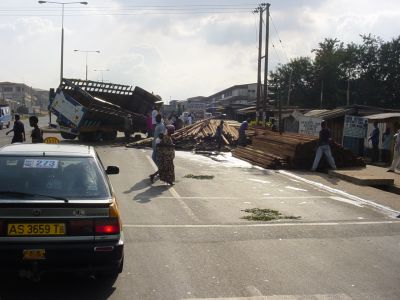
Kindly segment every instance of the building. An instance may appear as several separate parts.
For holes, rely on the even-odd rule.
[[[35,106],[39,107],[43,110],[47,109],[49,98],[49,92],[44,90],[39,89],[35,89],[27,85],[22,83],[4,82],[0,82],[0,100],[5,103],[9,104],[14,111],[19,107],[25,107],[29,109]]]
[[[243,108],[250,106],[255,104],[257,95],[257,83],[253,83],[249,84],[235,85],[214,94],[206,98],[206,107],[207,111],[214,114],[221,113],[225,113],[227,117],[233,119],[237,119],[237,110]]]

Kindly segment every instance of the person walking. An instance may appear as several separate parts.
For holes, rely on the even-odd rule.
[[[159,173],[160,180],[165,182],[170,185],[173,185],[175,180],[174,164],[173,161],[175,157],[175,153],[174,146],[171,136],[174,133],[175,129],[173,125],[166,125],[166,134],[164,134],[160,141],[157,145],[157,157]]]
[[[39,128],[38,123],[38,118],[35,116],[30,116],[29,119],[30,126],[34,128],[32,131],[31,135],[32,143],[43,143],[43,131]]]
[[[243,121],[238,130],[239,137],[238,140],[238,145],[242,146],[246,146],[247,142],[246,134],[245,132],[248,128],[248,124],[250,121],[250,119],[246,119],[248,120]]]
[[[389,164],[390,162],[390,151],[392,139],[392,135],[389,127],[386,127],[386,129],[382,136],[382,162]]]
[[[370,135],[370,136],[368,140],[371,141],[372,145],[372,162],[377,162],[379,159],[379,139],[380,133],[377,122],[374,122],[374,128]]]
[[[219,152],[220,151],[222,143],[222,137],[224,122],[225,121],[221,120],[219,125],[217,126],[215,136],[217,144],[217,148]]]
[[[153,137],[158,137],[154,135],[154,131],[157,124],[156,119],[156,118],[159,113],[155,104],[153,107],[152,113],[151,111],[152,123],[152,129]]]
[[[148,138],[153,136],[153,134],[152,111],[149,111],[147,114],[146,118],[146,122],[147,136]]]
[[[393,156],[393,160],[391,166],[387,171],[388,172],[395,172],[395,169],[399,167],[400,163],[400,128],[394,136],[395,140],[394,152]]]
[[[152,154],[152,159],[157,166],[158,168],[157,151],[157,144],[163,136],[159,136],[164,134],[166,129],[164,124],[162,122],[162,118],[160,114],[159,113],[156,117],[156,126],[154,130],[154,135],[152,143],[152,147],[153,151]],[[158,169],[156,172],[150,175],[149,175],[151,182],[154,182],[154,179],[159,173]]]
[[[7,136],[10,132],[14,132],[14,135],[11,143],[21,143],[25,141],[25,133],[24,124],[20,121],[20,117],[17,113],[15,116],[15,119],[13,129],[9,130],[6,134]]]
[[[336,170],[336,165],[334,159],[332,155],[330,146],[329,144],[331,140],[331,134],[329,129],[328,129],[325,121],[321,121],[321,129],[319,133],[318,147],[316,151],[316,154],[311,170],[315,172],[319,164],[321,158],[323,154],[325,155],[332,169]]]

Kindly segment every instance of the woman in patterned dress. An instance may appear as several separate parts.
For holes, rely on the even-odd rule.
[[[172,185],[175,180],[175,176],[174,167],[173,161],[175,157],[175,149],[174,151],[175,146],[172,141],[171,135],[173,134],[175,129],[173,125],[167,125],[166,128],[167,132],[162,138],[160,142],[157,146],[157,156],[159,172],[160,180]]]

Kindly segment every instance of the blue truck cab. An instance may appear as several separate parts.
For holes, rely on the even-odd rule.
[[[7,105],[0,105],[0,130],[2,130],[4,126],[5,127],[9,128],[12,120],[11,111],[10,107]]]

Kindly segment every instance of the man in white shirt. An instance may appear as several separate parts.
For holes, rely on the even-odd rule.
[[[154,104],[153,108],[151,116],[152,116],[152,119],[153,133],[155,128],[157,123],[156,120],[156,116],[158,115],[158,111],[156,106]]]
[[[400,161],[400,128],[395,135],[395,145],[394,149],[393,158],[392,164],[388,171],[389,172],[395,172],[395,169],[399,167]]]

